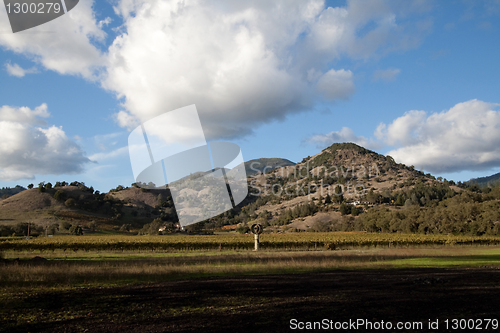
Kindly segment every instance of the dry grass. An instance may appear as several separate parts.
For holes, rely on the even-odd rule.
[[[177,257],[169,256],[137,260],[127,260],[126,257],[100,260],[85,260],[81,257],[77,260],[50,260],[43,264],[10,264],[3,267],[0,273],[0,287],[29,286],[41,286],[60,285],[71,286],[77,284],[120,284],[132,281],[143,282],[155,282],[179,278],[186,276],[252,274],[311,271],[354,266],[359,266],[363,263],[373,262],[382,259],[374,255],[364,256],[359,254],[347,255],[338,255],[325,252],[313,253],[256,253],[221,255],[204,255],[184,257]]]
[[[0,290],[8,293],[27,288],[65,288],[89,286],[105,286],[141,283],[152,283],[170,280],[214,276],[315,272],[339,269],[350,269],[421,266],[474,266],[486,264],[500,265],[500,248],[470,247],[442,247],[444,248],[408,249],[378,249],[335,251],[279,252],[242,252],[224,253],[210,252],[200,253],[194,252],[187,256],[173,253],[157,253],[154,257],[145,253],[78,253],[62,257],[58,253],[47,254],[48,261],[34,264],[22,259],[19,264],[10,263],[4,265],[0,271]],[[9,253],[9,258],[14,254]]]

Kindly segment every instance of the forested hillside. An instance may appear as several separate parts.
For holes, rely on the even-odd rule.
[[[500,173],[496,173],[496,174],[490,176],[484,177],[474,178],[465,183],[471,186],[476,185],[480,187],[484,187],[493,186],[497,185],[500,181]]]

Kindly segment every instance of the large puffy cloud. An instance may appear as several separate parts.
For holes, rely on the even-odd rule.
[[[17,108],[6,106],[0,107],[0,180],[6,181],[32,178],[37,174],[65,174],[82,172],[84,164],[89,162],[80,147],[68,138],[62,129],[54,126],[38,126],[46,123],[37,117],[49,117],[46,104],[42,105],[32,110],[27,107]]]
[[[250,133],[255,126],[274,120],[282,120],[290,113],[312,110],[320,97],[329,101],[348,98],[355,90],[354,74],[336,62],[342,58],[366,60],[371,57],[380,57],[391,51],[408,49],[418,44],[429,25],[418,21],[412,14],[428,10],[427,1],[417,0],[401,4],[397,1],[348,1],[344,7],[326,8],[323,0],[250,1],[160,0],[119,0],[115,2],[115,13],[123,19],[123,25],[114,31],[118,34],[106,54],[99,50],[104,46],[106,34],[104,30],[110,19],[98,23],[92,10],[93,0],[82,1],[66,15],[28,31],[12,34],[0,34],[0,45],[15,52],[27,55],[44,68],[63,74],[81,75],[89,79],[100,79],[103,87],[114,92],[122,102],[124,109],[114,116],[120,126],[131,128],[162,113],[192,104],[197,105],[208,138],[240,136]],[[6,19],[0,21],[0,31],[10,30],[4,7],[0,7],[0,15]],[[11,68],[11,73],[24,74],[19,68]]]
[[[117,92],[124,99],[124,106],[127,112],[142,122],[164,112],[192,104],[196,104],[201,116],[206,133],[209,137],[247,134],[252,125],[268,119],[282,118],[288,113],[302,109],[309,105],[307,93],[309,88],[298,77],[290,72],[285,58],[285,46],[289,45],[302,29],[293,27],[314,17],[314,12],[302,11],[300,7],[308,7],[307,2],[302,6],[290,5],[291,18],[272,21],[273,4],[262,4],[260,8],[220,3],[216,6],[200,3],[184,4],[180,2],[147,1],[141,4],[135,16],[128,19],[126,25],[127,33],[118,38],[110,49],[110,65],[104,86]],[[116,116],[122,125],[131,123],[130,118],[122,112]],[[271,32],[268,36],[265,31]]]
[[[82,1],[72,10],[66,14],[54,20],[34,28],[19,33],[5,33],[11,30],[5,7],[0,5],[0,31],[4,31],[0,35],[0,45],[17,53],[26,55],[46,68],[62,74],[80,75],[90,79],[96,79],[96,69],[105,64],[102,53],[93,45],[92,41],[103,42],[106,35],[100,28],[92,10],[93,0]]]
[[[398,49],[405,49],[417,45],[423,29],[414,29],[404,23],[404,15],[416,8],[400,9],[397,2],[369,2],[349,1],[345,7],[325,8],[323,1],[261,1],[249,2],[221,1],[215,2],[196,1],[121,0],[114,11],[124,19],[123,33],[117,37],[109,50],[107,70],[102,86],[114,92],[122,99],[124,109],[114,117],[121,126],[132,127],[139,121],[145,121],[165,112],[196,103],[207,137],[237,136],[249,133],[254,126],[275,119],[282,119],[288,114],[313,108],[318,96],[331,100],[348,98],[355,90],[352,72],[343,68],[332,68],[332,62],[343,56],[364,59]]]
[[[387,153],[397,161],[436,173],[444,173],[468,170],[483,170],[500,166],[500,113],[497,109],[500,104],[489,103],[474,99],[454,106],[449,110],[429,115],[423,111],[411,111],[396,119],[389,125],[381,124],[376,131],[377,137],[389,144],[399,146],[399,147]]]

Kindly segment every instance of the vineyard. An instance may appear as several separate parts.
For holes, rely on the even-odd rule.
[[[186,235],[162,236],[70,236],[42,237],[31,239],[0,238],[0,251],[83,251],[141,251],[218,250],[252,250],[254,245],[253,235],[238,235],[200,235],[196,236]],[[267,234],[261,235],[260,244],[262,250],[332,250],[362,247],[405,247],[443,245],[500,245],[500,237],[489,236],[485,237],[440,235],[399,234],[345,233],[339,232],[337,233],[304,233],[282,234]]]

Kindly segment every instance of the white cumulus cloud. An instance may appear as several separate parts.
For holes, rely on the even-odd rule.
[[[0,46],[17,53],[23,54],[43,68],[63,74],[79,75],[92,80],[100,80],[102,87],[116,94],[124,109],[114,116],[118,124],[129,129],[160,114],[196,103],[208,139],[245,135],[258,125],[275,120],[282,120],[289,114],[311,110],[323,99],[329,101],[347,98],[355,92],[354,73],[338,63],[342,58],[359,59],[379,58],[395,50],[404,50],[418,46],[430,25],[417,16],[429,8],[426,0],[407,1],[404,5],[397,1],[369,1],[349,0],[345,5],[328,8],[322,0],[234,1],[180,0],[118,0],[113,2],[115,11],[123,25],[112,29],[118,34],[106,52],[102,51],[110,18],[98,21],[93,11],[94,0],[82,1],[66,15],[35,28],[14,34],[0,34]],[[0,20],[0,31],[10,31],[8,20]],[[9,73],[26,74],[25,70],[12,66]],[[6,17],[5,8],[0,5],[0,15]]]
[[[425,111],[412,110],[407,112],[402,116],[396,119],[388,126],[383,123],[379,124],[375,132],[375,136],[379,139],[381,139],[391,146],[400,145],[407,146],[419,142],[423,130],[422,125],[425,121],[427,114]]]
[[[27,107],[14,107],[5,105],[0,107],[0,121],[7,122],[13,122],[32,125],[46,125],[46,123],[42,118],[47,118],[51,115],[49,114],[47,104],[44,103],[32,110]]]
[[[353,73],[345,68],[332,66],[333,61],[341,57],[366,58],[416,46],[423,35],[422,31],[407,23],[408,14],[425,1],[412,2],[402,7],[396,1],[382,2],[349,1],[344,7],[326,8],[323,1],[197,1],[121,0],[115,5],[115,12],[124,19],[124,24],[109,50],[103,87],[114,92],[123,102],[123,110],[114,117],[121,126],[131,128],[139,121],[144,122],[160,114],[196,103],[207,137],[241,136],[250,133],[255,126],[276,119],[282,119],[291,113],[310,110],[319,96],[329,100],[345,99],[355,92]]]
[[[382,124],[377,128],[376,135],[390,145],[400,146],[388,153],[397,161],[436,173],[454,172],[466,170],[484,170],[500,165],[500,112],[498,108],[499,104],[489,103],[475,99],[460,103],[445,111],[428,115],[425,111],[411,111],[396,119],[389,125]]]
[[[83,166],[90,161],[78,145],[68,138],[62,128],[54,126],[42,126],[46,123],[37,117],[48,118],[47,105],[43,104],[33,110],[26,107],[17,108],[8,106],[0,106],[0,180],[7,181],[32,178],[36,175],[78,173],[83,171]]]

